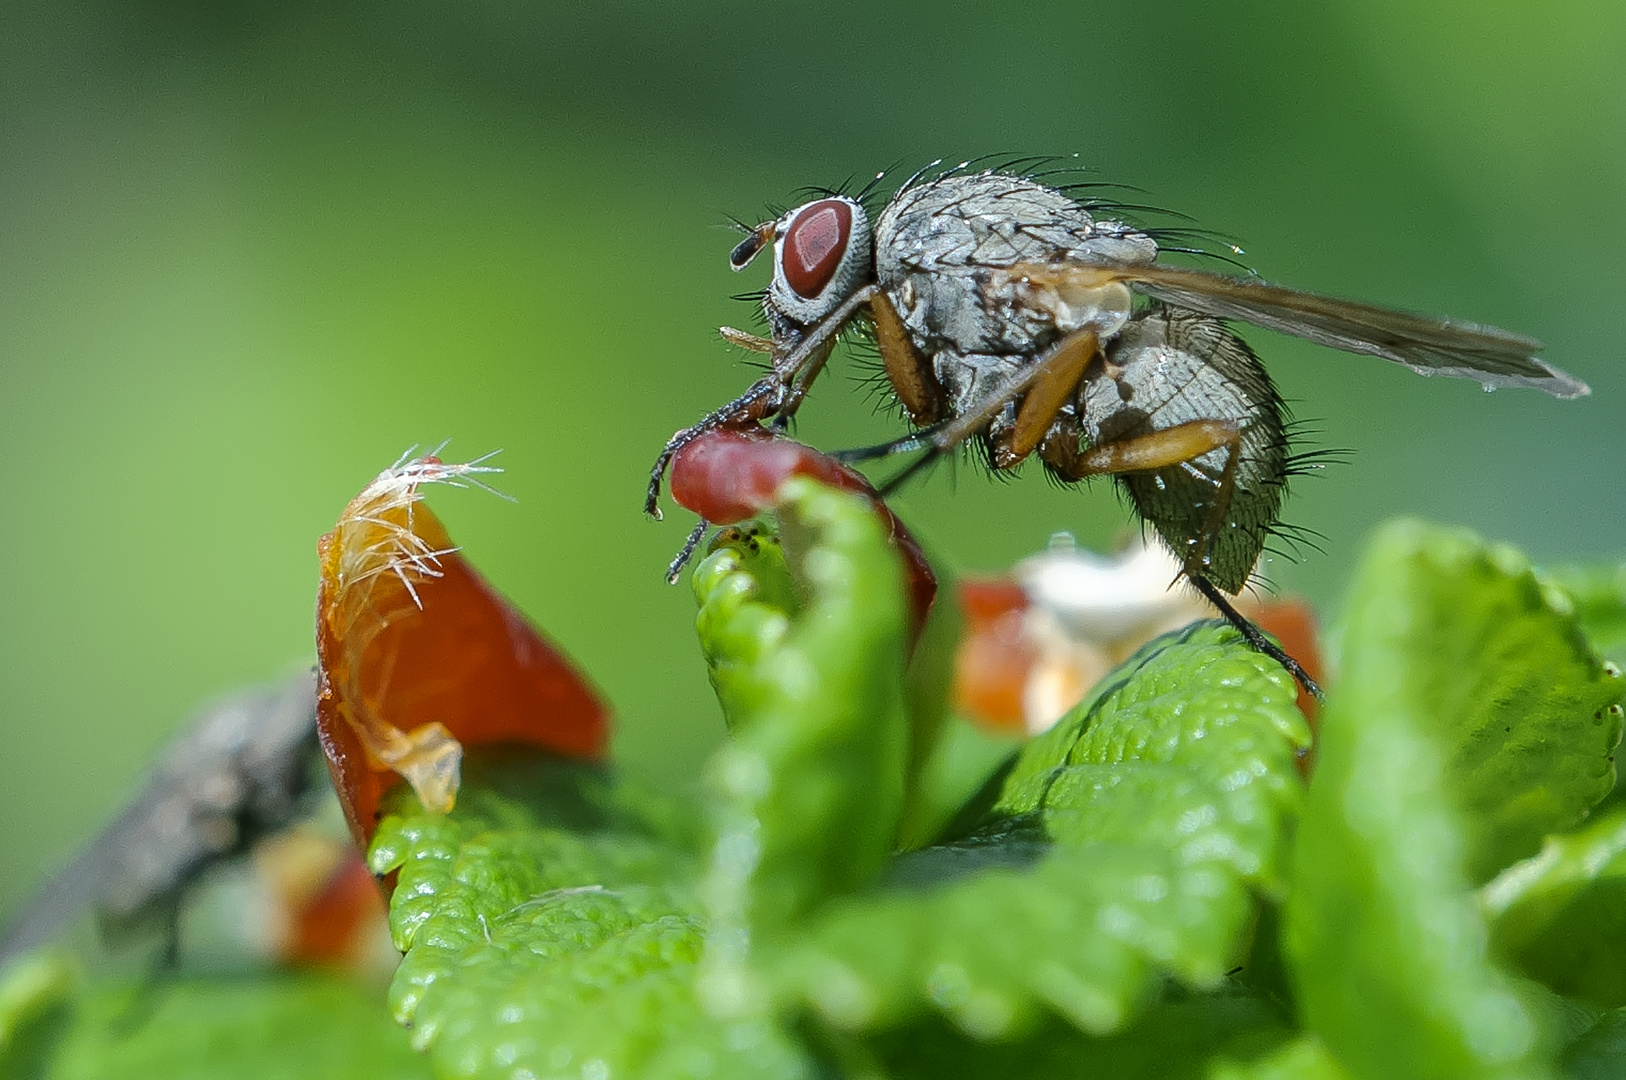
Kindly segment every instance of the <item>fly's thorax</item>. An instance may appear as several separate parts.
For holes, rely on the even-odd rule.
[[[1065,193],[1022,177],[991,173],[951,176],[909,187],[897,193],[877,217],[874,236],[876,272],[881,283],[889,287],[907,273],[951,271],[958,268],[1008,268],[1019,265],[1069,262],[1149,265],[1157,258],[1157,246],[1151,237],[1120,222],[1099,220]]]
[[[1287,470],[1287,448],[1282,403],[1262,366],[1247,345],[1217,319],[1160,309],[1146,312],[1128,322],[1106,349],[1106,362],[1093,371],[1081,389],[1082,429],[1089,446],[1131,438],[1199,420],[1233,420],[1242,432],[1228,503],[1221,492],[1229,449],[1222,447],[1205,453],[1190,463],[1118,477],[1139,514],[1152,525],[1180,558],[1206,545],[1206,573],[1219,587],[1234,593],[1245,585],[1278,518]],[[1212,536],[1204,534],[1220,514]]]
[[[962,353],[1019,354],[1034,358],[1065,334],[1092,324],[1107,338],[1130,316],[1130,291],[1118,282],[1085,289],[1035,279],[1029,271],[1054,266],[1151,263],[1158,252],[1152,239],[1118,222],[1099,221],[1064,193],[1019,176],[985,173],[968,176],[952,176],[907,188],[894,197],[877,219],[874,242],[877,280],[887,290],[919,348],[928,355],[946,349]]]

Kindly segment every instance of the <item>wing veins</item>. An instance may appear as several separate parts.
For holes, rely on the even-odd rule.
[[[1488,387],[1519,386],[1538,389],[1560,398],[1574,398],[1590,393],[1586,384],[1534,356],[1543,346],[1538,340],[1494,327],[1430,317],[1221,274],[1181,267],[1066,264],[1037,267],[1014,267],[1009,273],[1038,281],[1092,285],[1115,279],[1129,283],[1136,291],[1176,307],[1220,318],[1240,320],[1347,352],[1375,356],[1397,362],[1424,376],[1443,375],[1475,379]]]

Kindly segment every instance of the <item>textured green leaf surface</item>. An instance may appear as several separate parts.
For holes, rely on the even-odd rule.
[[[1491,922],[1492,941],[1500,953],[1516,960],[1524,971],[1558,991],[1612,1006],[1626,1005],[1626,808],[1619,808],[1574,833],[1549,838],[1539,855],[1509,868],[1481,890],[1482,903]]]
[[[976,1039],[1006,1038],[1044,1005],[1090,1033],[1121,1027],[1167,972],[1196,987],[1215,986],[1245,946],[1256,893],[1278,890],[1286,829],[1303,792],[1294,767],[1295,750],[1309,742],[1292,683],[1277,665],[1249,649],[1222,623],[1202,623],[1151,643],[1048,735],[1026,747],[991,818],[959,843],[910,853],[893,866],[889,886],[833,904],[809,929],[806,942],[778,961],[778,981],[839,1029],[880,1029],[934,1008]]]
[[[3,1074],[9,1076],[36,1076],[44,1080],[105,1080],[116,1077],[161,1080],[217,1080],[231,1076],[264,1080],[406,1080],[430,1075],[427,1063],[409,1047],[407,1038],[380,1010],[376,988],[333,977],[260,974],[239,979],[190,977],[141,985],[100,985],[75,1001],[74,1009],[42,1072]]]
[[[1546,1039],[1535,1007],[1487,959],[1485,929],[1465,872],[1473,846],[1453,794],[1472,807],[1496,811],[1490,786],[1517,814],[1500,814],[1478,851],[1521,847],[1534,824],[1574,819],[1603,789],[1612,767],[1599,768],[1619,731],[1593,719],[1613,690],[1561,615],[1548,609],[1534,581],[1513,557],[1462,536],[1403,523],[1385,530],[1371,547],[1346,611],[1340,679],[1322,716],[1319,760],[1298,834],[1285,938],[1304,1020],[1352,1075],[1365,1079],[1548,1076]],[[1576,769],[1580,777],[1559,775],[1555,762]]]
[[[457,811],[445,817],[407,810],[383,821],[369,855],[374,872],[399,874],[391,909],[391,931],[406,954],[390,992],[396,1020],[411,1026],[414,1045],[428,1050],[438,1075],[448,1077],[795,1077],[804,1074],[800,1052],[766,1023],[717,1024],[699,1007],[693,984],[705,934],[693,883],[697,859],[679,840],[683,833],[640,813],[594,769],[535,761],[531,770],[510,766],[502,778],[469,774]]]

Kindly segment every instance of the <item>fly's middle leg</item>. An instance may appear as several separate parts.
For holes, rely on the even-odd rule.
[[[1017,409],[1015,421],[1011,428],[993,442],[993,463],[995,468],[1009,468],[1021,462],[1039,446],[1063,409],[1075,396],[1088,368],[1101,356],[1100,337],[1092,330],[1074,334],[1061,342],[1045,372],[1029,387]]]
[[[996,416],[1013,402],[1019,402],[1017,420],[1010,433],[994,440],[995,468],[1011,468],[1032,452],[1073,397],[1091,361],[1101,352],[1100,334],[1092,326],[1074,332],[1056,344],[1036,363],[1020,369],[993,389],[973,407],[944,420],[930,430],[926,451],[906,468],[880,486],[880,494],[887,497],[933,461],[984,429]]]

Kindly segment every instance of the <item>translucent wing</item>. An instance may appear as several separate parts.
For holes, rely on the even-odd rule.
[[[1387,358],[1425,376],[1444,375],[1475,379],[1487,387],[1531,387],[1565,399],[1589,394],[1588,385],[1536,358],[1541,342],[1494,327],[1436,318],[1296,290],[1259,281],[1184,268],[1160,267],[1049,266],[1012,268],[1019,276],[1063,287],[1069,284],[1088,288],[1113,280],[1124,281],[1137,291],[1177,307],[1220,318],[1237,319],[1344,351]]]

